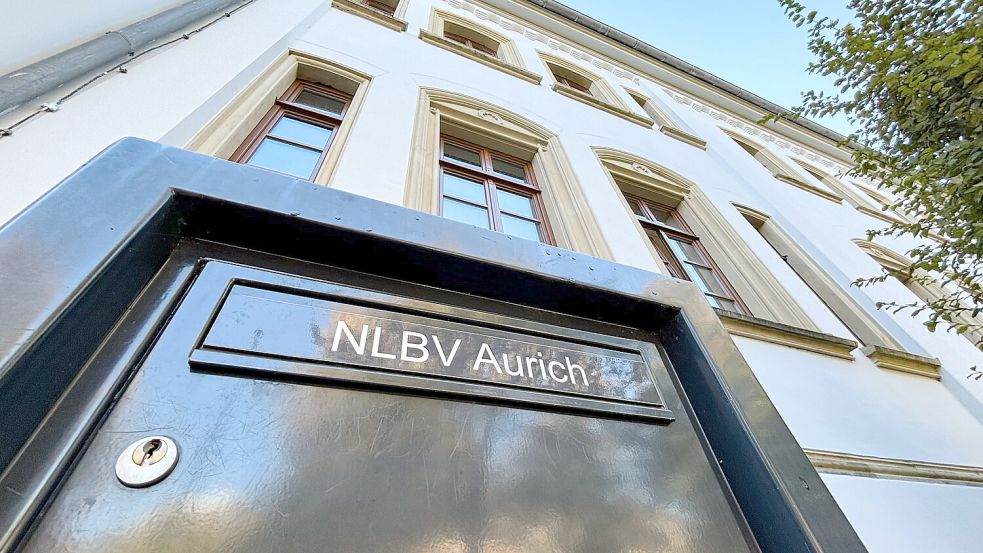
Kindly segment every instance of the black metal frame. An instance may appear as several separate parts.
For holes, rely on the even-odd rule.
[[[858,552],[866,550],[695,285],[542,244],[522,240],[334,190],[302,180],[137,139],[124,139],[102,153],[0,230],[0,309],[5,323],[0,330],[0,464],[0,551],[12,548],[85,442],[84,424],[96,425],[129,375],[120,366],[96,376],[86,370],[104,347],[120,348],[135,360],[148,348],[154,326],[163,325],[196,269],[192,262],[210,247],[239,251],[244,262],[256,255],[276,256],[285,272],[300,264],[337,266],[383,279],[437,289],[458,299],[460,308],[473,301],[491,302],[514,315],[587,328],[598,322],[623,328],[626,335],[658,344],[706,437],[708,451],[718,460],[723,476],[761,549],[767,552]],[[53,435],[43,419],[57,407],[74,406],[88,415],[87,421],[69,421]]]

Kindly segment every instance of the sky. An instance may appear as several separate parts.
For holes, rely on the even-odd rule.
[[[571,7],[777,104],[789,108],[800,104],[802,91],[813,89],[834,92],[833,79],[807,74],[806,69],[813,57],[807,48],[807,31],[803,28],[796,28],[787,18],[777,0],[560,0]],[[820,14],[846,19],[850,12],[846,8],[847,0],[799,0],[810,10],[818,10]],[[815,120],[842,134],[850,133],[849,121],[842,117]]]

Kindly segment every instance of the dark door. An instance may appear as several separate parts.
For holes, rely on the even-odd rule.
[[[726,552],[757,551],[657,348],[597,323],[592,331],[535,320],[447,305],[412,297],[214,261],[206,264],[22,547],[23,551],[340,552]],[[172,474],[145,489],[126,487],[116,478],[115,463],[121,452],[140,437],[169,436],[181,452]],[[525,373],[498,365],[525,358]]]

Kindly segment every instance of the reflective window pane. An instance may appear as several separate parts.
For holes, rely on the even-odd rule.
[[[675,220],[670,211],[658,209],[651,205],[650,210],[655,218],[655,220],[667,226],[675,228],[679,228],[679,227]]]
[[[503,214],[502,219],[503,232],[511,235],[530,240],[539,241],[540,237],[537,224],[533,222]]]
[[[531,198],[500,189],[497,189],[497,194],[500,211],[502,211],[533,218],[535,217],[532,205]]]
[[[695,275],[693,280],[704,290],[719,295],[729,295],[725,289],[722,283],[717,276],[712,270],[697,266],[688,265],[688,271]]]
[[[270,133],[270,135],[313,147],[319,149],[323,149],[326,145],[332,134],[332,129],[316,125],[303,121],[289,117],[282,117],[274,126]]]
[[[248,164],[307,179],[311,177],[321,153],[281,142],[267,138],[261,144],[249,160]]]
[[[682,260],[690,260],[705,265],[707,264],[700,252],[693,243],[670,239],[669,244],[677,256]]]
[[[444,142],[444,157],[456,160],[477,167],[481,168],[480,152],[470,150],[451,143]]]
[[[486,206],[486,198],[485,189],[483,184],[448,173],[443,173],[443,194],[452,196]]]
[[[728,300],[722,298],[718,298],[710,296],[706,296],[709,302],[712,306],[717,307],[723,309],[727,311],[736,312],[740,313],[740,309],[734,301]]]
[[[628,199],[629,206],[634,214],[642,217],[646,217],[640,205],[636,200]]]
[[[443,216],[450,219],[488,229],[490,228],[489,219],[487,209],[473,206],[447,198],[443,198]]]
[[[500,174],[524,181],[526,180],[525,168],[521,165],[499,159],[493,158],[492,163],[493,171]]]
[[[327,113],[340,116],[344,110],[345,102],[336,98],[321,94],[308,90],[303,90],[293,102]]]

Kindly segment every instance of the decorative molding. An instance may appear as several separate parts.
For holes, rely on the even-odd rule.
[[[508,148],[530,160],[542,191],[546,212],[559,247],[606,259],[612,259],[613,255],[580,184],[556,135],[540,125],[512,112],[470,96],[437,89],[421,88],[413,134],[409,167],[404,197],[404,206],[430,213],[439,213],[439,155],[440,133],[448,128],[477,133],[496,147]]]
[[[537,85],[541,84],[542,76],[517,66],[505,62],[498,58],[483,53],[455,42],[446,39],[429,31],[421,29],[419,35],[421,39],[428,43],[463,56],[508,74]]]
[[[731,115],[710,107],[687,96],[668,88],[662,88],[666,93],[678,103],[689,106],[696,111],[708,114],[711,117],[732,127],[758,137],[764,141],[775,145],[782,149],[820,164],[841,174],[848,172],[850,168],[793,144],[787,140],[765,130],[760,125],[739,119]]]
[[[818,472],[875,478],[922,481],[945,484],[983,486],[983,467],[939,463],[869,456],[804,448],[803,450]]]
[[[663,125],[658,128],[663,134],[691,145],[705,150],[707,147],[706,141],[682,130],[668,125]]]
[[[506,18],[487,9],[480,8],[474,4],[465,0],[445,0],[451,7],[471,13],[477,18],[497,25],[507,31],[524,36],[526,38],[543,44],[554,50],[565,52],[575,59],[583,61],[594,67],[604,70],[619,78],[639,85],[640,80],[638,76],[601,58],[587,53],[542,32],[534,29],[513,19]]]
[[[355,0],[332,0],[332,6],[346,12],[354,14],[376,22],[388,28],[401,32],[406,30],[408,26],[407,22],[369,7]]]
[[[620,180],[628,181],[641,190],[658,194],[662,200],[674,205],[682,201],[690,192],[694,188],[694,184],[686,179],[664,168],[654,165],[642,158],[622,151],[601,147],[596,147],[592,149],[600,162],[612,176]],[[629,206],[625,203],[626,213],[631,213]],[[618,191],[620,196],[624,191]]]
[[[818,196],[835,203],[842,203],[843,199],[841,196],[827,190],[817,187],[802,180],[794,176],[782,173],[773,175],[776,179]]]
[[[731,334],[831,356],[852,361],[855,359],[850,353],[858,347],[858,342],[810,330],[803,329],[750,316],[714,308],[723,325]]]
[[[281,94],[297,79],[301,79],[326,84],[353,96],[342,122],[338,127],[320,170],[311,180],[319,184],[330,184],[346,144],[361,110],[371,84],[371,76],[361,72],[303,52],[290,50],[274,61],[185,144],[185,149],[225,159],[229,158],[272,107],[277,97]]]
[[[557,82],[553,84],[552,90],[560,94],[581,102],[629,121],[645,127],[651,127],[655,124],[653,120],[645,116],[640,115],[610,103],[599,99],[592,95],[587,94]]]
[[[937,380],[941,380],[941,362],[937,359],[914,354],[880,346],[866,346],[860,350],[866,356],[879,368],[898,371],[931,378]]]

